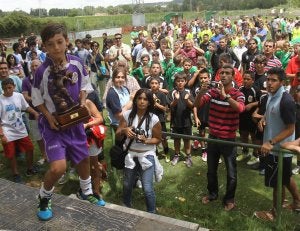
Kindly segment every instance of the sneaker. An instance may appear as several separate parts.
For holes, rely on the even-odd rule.
[[[204,162],[207,162],[207,153],[205,150],[202,154],[202,157],[201,157]]]
[[[27,169],[26,174],[27,177],[34,175],[36,175],[39,171],[37,167],[35,166],[34,165],[32,169]]]
[[[79,199],[84,200],[86,200],[93,204],[100,206],[103,206],[107,203],[103,200],[97,195],[89,194],[91,195],[85,195],[83,194],[81,188],[77,193],[76,195]]]
[[[167,154],[165,157],[165,162],[168,163],[170,162],[170,158]]]
[[[38,163],[36,164],[40,165],[44,165],[46,162],[47,161],[43,158],[42,158],[36,162]]]
[[[251,158],[247,163],[247,165],[251,166],[256,164],[259,163],[259,158],[252,156]]]
[[[172,159],[171,163],[174,167],[178,162],[179,160],[179,156],[178,155],[174,155],[173,159]]]
[[[23,182],[21,176],[18,174],[17,174],[13,176],[13,182],[18,183],[22,183]]]
[[[300,166],[296,166],[292,171],[293,174],[295,175],[299,174],[300,170]]]
[[[58,181],[58,184],[62,185],[66,183],[68,180],[67,173],[64,173],[60,178]]]
[[[142,187],[142,185],[141,180],[137,180],[136,185],[136,187],[141,189]]]
[[[53,216],[51,204],[51,199],[47,198],[41,198],[39,195],[39,203],[37,215],[39,219],[43,221],[47,221],[51,219]]]
[[[243,160],[247,158],[248,156],[249,155],[241,154],[236,157],[236,161],[238,161],[238,162]]]
[[[185,163],[187,167],[191,167],[193,163],[192,164],[192,160],[190,156],[189,155],[186,159]]]
[[[259,172],[259,175],[263,175],[261,176],[265,175],[265,169],[261,169]]]
[[[200,142],[198,140],[194,140],[194,141],[191,146],[192,146],[192,149],[196,150],[200,148]]]
[[[78,180],[78,176],[77,176],[75,168],[70,168],[69,173],[69,179],[72,180]]]

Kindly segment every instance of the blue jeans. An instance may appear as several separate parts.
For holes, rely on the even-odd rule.
[[[132,207],[132,191],[136,181],[137,173],[140,177],[141,175],[141,180],[147,207],[147,212],[154,213],[156,212],[156,199],[153,184],[153,179],[155,167],[155,163],[154,158],[152,155],[145,156],[153,165],[149,168],[145,170],[142,170],[141,166],[138,161],[137,158],[134,158],[136,165],[134,169],[125,168],[124,170],[123,189],[123,203],[128,207]]]
[[[236,147],[231,145],[222,144],[216,143],[208,143],[207,152],[207,167],[208,165],[207,177],[208,183],[207,188],[209,192],[209,195],[212,199],[216,199],[218,196],[218,176],[217,172],[219,159],[222,154],[225,162],[227,174],[227,180],[226,193],[223,199],[223,203],[226,204],[230,202],[234,202],[235,193],[237,184],[237,179],[236,156]],[[235,141],[235,139],[221,139],[219,140]],[[218,138],[210,135],[209,138],[218,139]]]

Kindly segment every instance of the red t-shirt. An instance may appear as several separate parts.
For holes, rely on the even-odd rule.
[[[297,56],[296,56],[290,59],[290,60],[287,66],[286,70],[286,74],[297,74],[295,73],[300,72],[300,59],[299,55]],[[299,85],[298,79],[297,78],[293,78],[292,83],[291,81],[291,86],[295,87]]]

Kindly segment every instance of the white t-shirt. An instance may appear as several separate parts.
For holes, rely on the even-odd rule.
[[[21,93],[16,92],[15,91],[11,97],[5,97],[4,95],[0,95],[0,108],[1,124],[3,131],[3,132],[6,137],[8,141],[12,141],[20,139],[25,137],[29,135],[28,134],[24,123],[22,117],[22,111],[25,111],[29,106],[24,97]]]
[[[142,151],[145,151],[156,150],[156,145],[152,144],[145,144],[137,142],[134,140],[131,145],[130,148],[131,149]],[[150,113],[150,119],[149,124],[148,137],[146,138],[152,138],[152,128],[159,122],[159,118],[154,114]],[[124,112],[123,116],[128,126],[128,120],[131,110],[127,110],[129,111]],[[146,125],[146,117],[140,127],[140,129],[141,129],[145,131],[145,135],[147,136]],[[138,116],[136,115],[133,121],[131,126],[135,127],[135,129],[138,125]],[[130,139],[127,139],[126,144],[128,144],[129,140]]]

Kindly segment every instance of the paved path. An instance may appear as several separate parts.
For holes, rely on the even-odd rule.
[[[129,230],[146,231],[163,231],[170,230],[174,231],[207,230],[207,229],[200,228],[198,224],[192,223],[149,213],[112,204],[108,204],[104,207],[94,206],[87,202],[61,195],[55,194],[53,198],[53,204],[54,218],[47,222],[39,221],[36,216],[37,200],[38,189],[29,187],[21,184],[17,184],[0,178],[0,230],[13,230],[17,231],[21,230],[40,231],[66,231],[70,230],[83,231],[106,231],[118,231],[116,230],[125,231]]]

